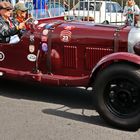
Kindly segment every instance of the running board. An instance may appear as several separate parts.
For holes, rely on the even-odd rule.
[[[46,74],[42,75],[41,79],[41,83],[47,84],[48,85],[63,86],[82,86],[86,87],[88,84],[89,80],[89,76],[83,76],[79,77],[67,76],[53,75],[54,74],[50,75],[44,75]]]

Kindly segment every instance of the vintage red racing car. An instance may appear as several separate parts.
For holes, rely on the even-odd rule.
[[[114,25],[96,24],[84,21],[85,22],[73,21],[66,21],[61,18],[56,18],[44,19],[34,23],[30,23],[29,30],[22,36],[18,42],[7,44],[0,43],[0,78],[12,79],[30,82],[34,82],[54,86],[82,86],[87,88],[92,87],[92,92],[95,99],[96,109],[103,118],[112,125],[124,129],[138,129],[140,125],[140,53],[140,28],[136,27],[131,27],[124,25],[120,26]]]

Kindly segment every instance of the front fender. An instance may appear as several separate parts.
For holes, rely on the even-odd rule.
[[[102,66],[104,66],[102,65],[108,62],[125,61],[130,62],[135,64],[140,65],[140,56],[138,56],[138,55],[126,52],[116,52],[118,53],[113,53],[106,56],[101,59],[96,65],[93,69],[90,76],[90,84],[92,80],[93,82],[94,76],[95,78],[98,71],[101,67]]]

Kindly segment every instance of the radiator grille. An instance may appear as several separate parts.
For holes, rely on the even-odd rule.
[[[112,49],[104,48],[92,48],[88,47],[86,48],[85,57],[85,61],[86,69],[88,69],[88,70],[93,68],[100,59],[104,56],[113,52],[113,50]]]
[[[75,46],[64,46],[64,66],[70,68],[77,68],[77,47]]]

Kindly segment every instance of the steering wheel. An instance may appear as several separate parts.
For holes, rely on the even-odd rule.
[[[38,21],[37,21],[32,17],[30,17],[24,21],[26,26],[26,28],[27,30],[32,29],[34,29],[34,27],[37,23],[38,25]]]

